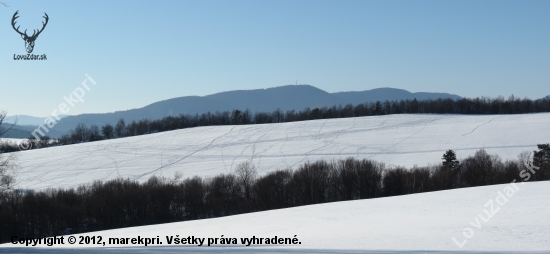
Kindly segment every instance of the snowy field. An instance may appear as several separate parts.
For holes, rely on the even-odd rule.
[[[0,246],[0,253],[105,253],[198,253],[488,253],[550,253],[550,182],[531,182],[526,184],[517,183],[515,188],[509,184],[451,190],[393,197],[332,203],[261,212],[218,218],[112,230],[88,233],[83,236],[102,236],[104,240],[113,237],[158,237],[164,246],[109,246],[87,249],[92,246],[67,244],[62,246],[41,248],[21,247],[15,249],[11,243]],[[166,236],[177,236],[184,239],[191,235],[200,238],[216,238],[221,236],[240,239],[255,236],[260,238],[287,237],[297,237],[301,243],[297,245],[252,245],[248,247],[239,244],[230,246],[220,245],[215,247],[180,245],[167,245]],[[460,249],[452,237],[464,245]],[[506,195],[506,200],[499,196],[498,191]],[[486,206],[491,199],[493,206]],[[464,232],[471,237],[466,239]],[[485,210],[493,216],[487,216]]]
[[[0,142],[12,143],[13,144],[18,144],[24,140],[24,139],[7,138],[0,138]]]
[[[250,161],[255,164],[260,175],[273,170],[299,166],[302,162],[323,159],[329,160],[350,157],[373,159],[390,165],[421,166],[440,163],[443,153],[448,149],[456,150],[459,159],[473,154],[476,150],[484,148],[491,154],[496,153],[506,159],[515,159],[520,152],[536,150],[536,143],[550,143],[550,113],[536,114],[471,116],[467,115],[432,115],[428,114],[398,115],[307,121],[277,124],[199,127],[120,139],[20,152],[19,159],[22,167],[17,175],[17,188],[32,189],[42,189],[50,187],[73,187],[96,180],[107,180],[120,177],[143,181],[154,175],[173,176],[178,170],[186,177],[197,175],[206,177],[231,172],[239,162]]]

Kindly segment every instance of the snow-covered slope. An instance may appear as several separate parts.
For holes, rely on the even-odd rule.
[[[18,144],[26,139],[9,138],[0,138],[0,142],[5,142],[14,144]]]
[[[301,244],[269,246],[264,245],[240,246],[214,248],[206,246],[194,247],[187,245],[173,245],[169,248],[156,246],[110,249],[117,253],[204,253],[208,252],[221,253],[391,253],[399,252],[417,253],[421,250],[432,251],[445,251],[461,253],[468,251],[510,251],[507,253],[518,253],[522,251],[550,251],[550,182],[533,182],[524,184],[517,183],[515,187],[509,184],[479,187],[383,198],[322,204],[218,218],[103,231],[84,234],[90,236],[102,236],[106,242],[111,237],[158,237],[163,244],[167,244],[167,236],[186,238],[191,235],[200,238],[213,238],[225,237],[234,238],[240,243],[240,238],[256,236],[262,238],[285,237],[298,238]],[[41,251],[45,250],[58,253],[62,251],[51,247],[42,250],[29,248],[11,249],[14,245],[8,244],[1,247],[0,252],[11,253]],[[105,247],[94,249],[87,249],[88,253],[99,253],[107,251]],[[72,245],[66,244],[63,248],[94,247],[83,245]],[[451,238],[464,245],[460,248]],[[499,196],[499,192],[506,196],[506,200]],[[127,245],[110,247],[130,247]],[[485,211],[493,216],[488,217]],[[80,249],[78,253],[87,251]]]
[[[442,155],[447,149],[453,149],[463,158],[482,148],[508,159],[515,159],[521,151],[533,151],[538,143],[550,143],[550,113],[538,114],[470,116],[464,115],[396,115],[308,121],[290,123],[236,126],[199,127],[134,137],[75,145],[20,152],[21,168],[17,176],[18,188],[39,189],[50,187],[72,187],[99,179],[106,180],[118,177],[145,180],[154,175],[173,176],[176,171],[181,171],[184,176],[213,176],[220,173],[230,173],[239,162],[249,160],[256,165],[260,174],[287,167],[294,167],[307,160],[334,159],[350,157],[374,159],[389,164],[408,166],[440,163]]]

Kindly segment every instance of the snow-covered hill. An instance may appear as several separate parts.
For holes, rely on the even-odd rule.
[[[483,147],[490,153],[495,153],[505,158],[515,159],[521,151],[532,151],[536,149],[536,143],[550,143],[550,113],[535,114],[470,116],[466,115],[398,115],[307,121],[290,123],[234,126],[199,127],[127,138],[21,152],[19,158],[22,167],[17,176],[18,188],[39,189],[50,187],[73,187],[96,180],[106,180],[120,177],[141,180],[145,180],[154,175],[173,176],[176,171],[181,171],[184,176],[213,176],[220,173],[230,173],[240,161],[252,161],[257,167],[260,174],[287,167],[295,167],[306,160],[333,159],[350,157],[374,159],[389,164],[408,166],[440,163],[442,155],[447,149],[454,149],[460,159],[472,154]]]
[[[477,253],[481,251],[515,253],[530,251],[550,252],[550,182],[531,182],[514,186],[508,184],[451,190],[393,197],[332,203],[253,213],[219,218],[102,231],[83,234],[89,236],[100,236],[107,242],[106,246],[93,249],[67,249],[85,247],[98,247],[89,245],[63,245],[64,250],[51,247],[41,249],[26,247],[14,249],[12,243],[1,246],[0,253],[29,253],[40,252],[63,253],[101,253],[109,251],[118,253],[386,253],[431,253],[438,250],[447,253]],[[109,246],[108,238],[158,237],[165,246],[169,236],[184,238],[191,236],[205,239],[205,246],[209,238],[218,238],[222,236],[228,238],[236,238],[240,244],[241,237],[271,238],[276,237],[297,238],[301,244],[293,245],[274,245],[228,246],[219,244],[215,247],[186,245],[172,245],[168,247],[135,245]],[[452,238],[463,246],[458,246]],[[117,247],[112,250],[105,247]]]

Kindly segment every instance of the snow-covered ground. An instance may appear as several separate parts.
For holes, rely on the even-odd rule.
[[[516,253],[531,251],[550,252],[550,182],[532,182],[523,184],[519,183],[514,187],[509,184],[451,190],[393,197],[322,204],[210,219],[128,228],[87,233],[82,236],[102,236],[107,246],[93,249],[67,249],[71,248],[94,247],[89,245],[66,245],[41,249],[27,247],[11,248],[18,245],[6,244],[0,246],[0,253],[31,253],[35,252],[68,253],[102,253],[108,250],[117,253],[309,253],[457,253],[499,252]],[[167,245],[166,237],[177,236],[181,238],[194,237],[207,239],[220,237],[237,238],[238,245],[227,246],[219,244],[215,247],[186,245]],[[252,245],[248,247],[240,245],[240,238],[253,237],[264,238],[282,237],[299,238],[300,245]],[[113,246],[108,244],[108,238],[139,237],[158,237],[164,246],[123,245]],[[462,245],[462,249],[453,241],[453,237]],[[507,198],[502,198],[498,191]]]
[[[0,142],[4,142],[18,144],[26,139],[22,139],[8,138],[0,138]]]
[[[207,177],[222,173],[230,173],[240,161],[253,161],[261,175],[272,170],[296,166],[307,160],[334,159],[350,157],[374,159],[387,164],[407,166],[417,165],[422,166],[439,163],[445,150],[453,148],[461,159],[484,147],[490,153],[495,153],[507,159],[516,159],[520,152],[536,150],[536,144],[550,142],[550,113],[535,114],[470,116],[466,115],[432,115],[428,114],[396,115],[308,121],[276,124],[200,127],[105,141],[19,152],[19,158],[22,167],[17,174],[18,188],[33,189],[42,189],[50,187],[73,187],[96,180],[107,180],[119,177],[141,180],[145,180],[154,175],[173,176],[176,171],[182,172],[184,177],[198,175]]]

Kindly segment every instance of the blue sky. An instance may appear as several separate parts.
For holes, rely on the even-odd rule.
[[[468,97],[500,95],[539,98],[550,94],[550,1],[261,1],[121,1],[43,1],[1,0],[11,7],[0,6],[0,34],[1,92],[0,109],[7,110],[9,114],[48,115],[89,75],[98,83],[85,96],[83,104],[76,105],[68,114],[109,112],[140,107],[160,100],[189,95],[204,95],[230,90],[266,88],[298,83],[309,84],[329,92],[366,90],[381,87],[394,87],[416,92],[446,92]],[[37,40],[33,54],[47,54],[48,61],[14,61],[13,54],[26,54],[24,42],[10,25],[12,14],[19,9],[18,26],[30,30],[40,28],[44,11],[51,17],[47,26]]]

